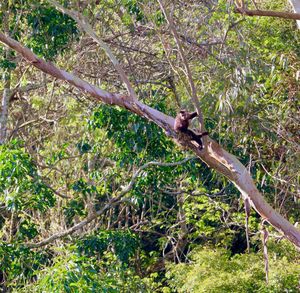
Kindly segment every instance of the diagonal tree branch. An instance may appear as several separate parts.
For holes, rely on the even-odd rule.
[[[289,2],[292,7],[294,12],[300,15],[300,1],[298,0],[289,0]],[[300,28],[300,20],[295,21],[297,22],[297,26],[299,30]]]
[[[30,248],[36,248],[44,246],[56,240],[64,237],[70,235],[76,231],[82,228],[89,223],[95,219],[114,206],[120,203],[129,201],[121,198],[125,195],[133,188],[136,181],[141,172],[150,166],[155,166],[171,167],[181,165],[192,159],[195,159],[195,157],[188,157],[180,161],[171,163],[165,163],[154,161],[149,162],[141,166],[133,175],[129,183],[117,196],[113,198],[101,209],[95,212],[77,224],[66,230],[55,234],[37,243],[26,243],[25,245]],[[53,190],[51,186],[46,185],[51,189]],[[61,194],[58,195],[62,196]]]
[[[64,237],[70,235],[76,231],[82,228],[86,225],[111,208],[115,205],[121,202],[118,198],[114,198],[103,207],[103,208],[92,214],[82,221],[68,229],[64,231],[54,234],[51,236],[39,242],[35,243],[27,243],[24,245],[30,248],[38,248],[46,245],[56,240]]]
[[[34,66],[44,72],[69,83],[84,92],[89,94],[99,101],[112,105],[118,105],[153,122],[166,131],[166,133],[183,146],[190,149],[210,167],[227,177],[238,189],[241,193],[244,199],[248,198],[251,205],[260,215],[266,221],[267,221],[279,231],[283,233],[286,238],[300,248],[300,231],[278,213],[266,202],[261,194],[256,187],[249,172],[245,167],[235,156],[230,154],[225,150],[216,142],[208,137],[207,149],[201,151],[193,145],[190,137],[184,133],[180,134],[176,134],[173,128],[174,122],[174,118],[171,117],[138,101],[125,100],[123,95],[113,94],[98,88],[65,71],[59,69],[51,63],[43,60],[39,58],[30,50],[11,38],[0,32],[0,41],[18,52],[29,62]]]

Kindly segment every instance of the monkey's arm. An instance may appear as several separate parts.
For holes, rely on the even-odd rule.
[[[198,116],[197,112],[193,112],[189,114],[188,119],[189,120],[190,120],[196,117],[197,116]]]

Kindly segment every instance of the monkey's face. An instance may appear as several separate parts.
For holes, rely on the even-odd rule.
[[[183,120],[188,120],[188,112],[184,110],[182,110],[178,113],[180,114],[180,119]]]

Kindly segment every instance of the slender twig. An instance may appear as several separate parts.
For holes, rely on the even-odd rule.
[[[151,161],[145,164],[138,169],[134,174],[130,182],[122,191],[124,194],[128,192],[133,186],[136,181],[136,180],[142,171],[150,166],[157,165],[155,166],[172,167],[184,164],[185,163],[190,160],[195,159],[195,157],[188,157],[180,161],[171,163],[164,163],[155,161]]]
[[[38,89],[44,86],[43,84],[28,84],[28,85],[21,87],[19,87],[19,86],[12,90],[11,89],[10,97],[10,101],[17,93],[21,94],[22,93],[26,93],[36,89]]]
[[[247,248],[247,252],[250,253],[250,247],[249,230],[249,225],[250,209],[250,203],[249,198],[245,198],[244,202],[245,216],[245,228],[246,238]]]
[[[262,228],[261,230],[262,234],[263,252],[265,267],[265,274],[266,282],[268,285],[269,277],[269,261],[268,254],[267,241],[269,237],[269,235],[268,231],[263,222],[262,224]]]
[[[164,14],[169,25],[169,27],[172,33],[178,49],[178,51],[184,65],[188,80],[191,90],[191,97],[197,111],[200,125],[200,132],[204,132],[205,131],[203,115],[200,107],[200,103],[198,98],[197,93],[196,87],[193,80],[192,73],[182,47],[179,36],[175,27],[172,17],[168,15],[168,14],[161,0],[157,0],[163,13]]]
[[[69,199],[70,197],[59,192],[49,185],[44,181],[43,180],[43,184],[49,188],[53,193],[64,199]]]

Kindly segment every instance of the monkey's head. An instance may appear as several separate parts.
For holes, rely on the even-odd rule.
[[[185,120],[189,120],[189,117],[190,113],[188,111],[184,110],[180,110],[179,114],[180,118],[180,119]]]
[[[184,131],[188,129],[189,124],[189,120],[190,120],[197,116],[197,113],[195,112],[191,113],[185,110],[180,110],[177,115],[175,119],[174,127],[175,131]]]
[[[180,110],[180,112],[178,114],[180,119],[182,120],[186,120],[186,121],[190,120],[194,118],[198,115],[197,112],[189,112],[186,110]]]

